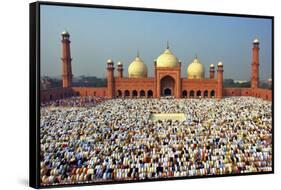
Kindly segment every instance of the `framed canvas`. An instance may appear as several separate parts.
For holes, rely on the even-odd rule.
[[[274,94],[274,17],[270,16],[202,12],[109,6],[46,2],[30,3],[30,186],[36,188],[137,182],[215,177],[269,174],[274,172],[274,124],[273,120]]]

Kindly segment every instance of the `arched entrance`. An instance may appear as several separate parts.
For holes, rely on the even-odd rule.
[[[190,98],[194,98],[194,91],[192,89],[190,92]]]
[[[148,99],[149,98],[153,97],[153,91],[152,90],[148,90],[147,95]]]
[[[129,97],[130,96],[130,92],[127,90],[125,90],[124,96],[127,97]]]
[[[140,97],[145,97],[145,92],[146,91],[142,90],[140,92]]]
[[[199,89],[196,94],[197,97],[200,98],[201,98],[201,91]]]
[[[175,81],[174,78],[173,78],[170,76],[166,76],[162,78],[160,82],[160,92],[161,96],[174,96]]]
[[[208,91],[206,89],[204,92],[204,98],[207,98],[208,96]]]
[[[214,98],[215,96],[215,91],[213,89],[210,94],[211,98]]]
[[[137,91],[135,90],[133,90],[132,95],[133,97],[137,97],[138,95]]]
[[[117,97],[122,97],[122,92],[123,91],[119,90],[117,92]]]
[[[165,88],[164,91],[164,96],[171,96],[172,94],[172,92],[170,88]]]
[[[186,98],[187,96],[187,91],[185,90],[183,90],[182,95],[182,97]]]

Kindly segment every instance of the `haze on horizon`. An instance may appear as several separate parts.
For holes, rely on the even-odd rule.
[[[153,60],[165,51],[167,40],[171,50],[178,59],[182,61],[182,77],[187,76],[186,70],[197,54],[200,61],[205,67],[205,77],[209,77],[209,65],[213,63],[216,67],[219,61],[223,61],[224,67],[224,78],[229,78],[241,80],[249,80],[251,72],[252,46],[252,42],[254,38],[258,38],[260,42],[260,79],[264,80],[271,77],[271,71],[272,59],[271,55],[272,47],[272,24],[270,19],[203,15],[172,13],[167,13],[121,10],[72,7],[41,5],[41,18],[40,23],[41,39],[41,76],[47,76],[54,77],[61,76],[61,31],[66,30],[70,33],[72,65],[72,70],[74,77],[85,75],[89,76],[106,77],[106,62],[109,58],[115,61],[115,66],[119,60],[123,63],[124,71],[124,77],[128,75],[128,66],[135,58],[138,50],[140,52],[140,56],[148,68],[148,76],[153,76],[154,68]]]

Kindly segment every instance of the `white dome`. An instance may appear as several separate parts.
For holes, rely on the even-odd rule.
[[[253,43],[259,43],[259,41],[256,37],[253,41]]]
[[[223,64],[220,60],[220,62],[218,62],[218,66],[223,66]]]
[[[214,67],[214,64],[211,64],[210,67]]]
[[[128,74],[130,78],[136,78],[147,77],[147,67],[140,58],[138,55],[133,62],[129,65],[128,70]]]
[[[68,31],[64,30],[61,34],[62,35],[69,35]]]
[[[118,66],[123,64],[119,61],[117,64]]]
[[[192,63],[188,66],[187,71],[188,79],[200,79],[204,78],[205,72],[204,66],[203,66],[197,58],[197,56]]]
[[[110,58],[109,60],[108,58],[107,63],[113,63],[113,62]]]
[[[174,67],[178,66],[178,60],[176,56],[172,53],[168,47],[167,47],[165,51],[157,58],[156,62],[157,67]]]

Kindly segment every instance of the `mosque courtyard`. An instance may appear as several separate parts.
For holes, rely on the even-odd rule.
[[[200,99],[117,99],[103,101],[97,104],[88,102],[81,104],[78,97],[47,105],[41,106],[40,134],[41,148],[40,162],[41,166],[40,175],[42,185],[47,185],[113,181],[136,180],[198,176],[267,172],[272,170],[272,102],[252,97],[226,97],[220,100],[210,98]]]

